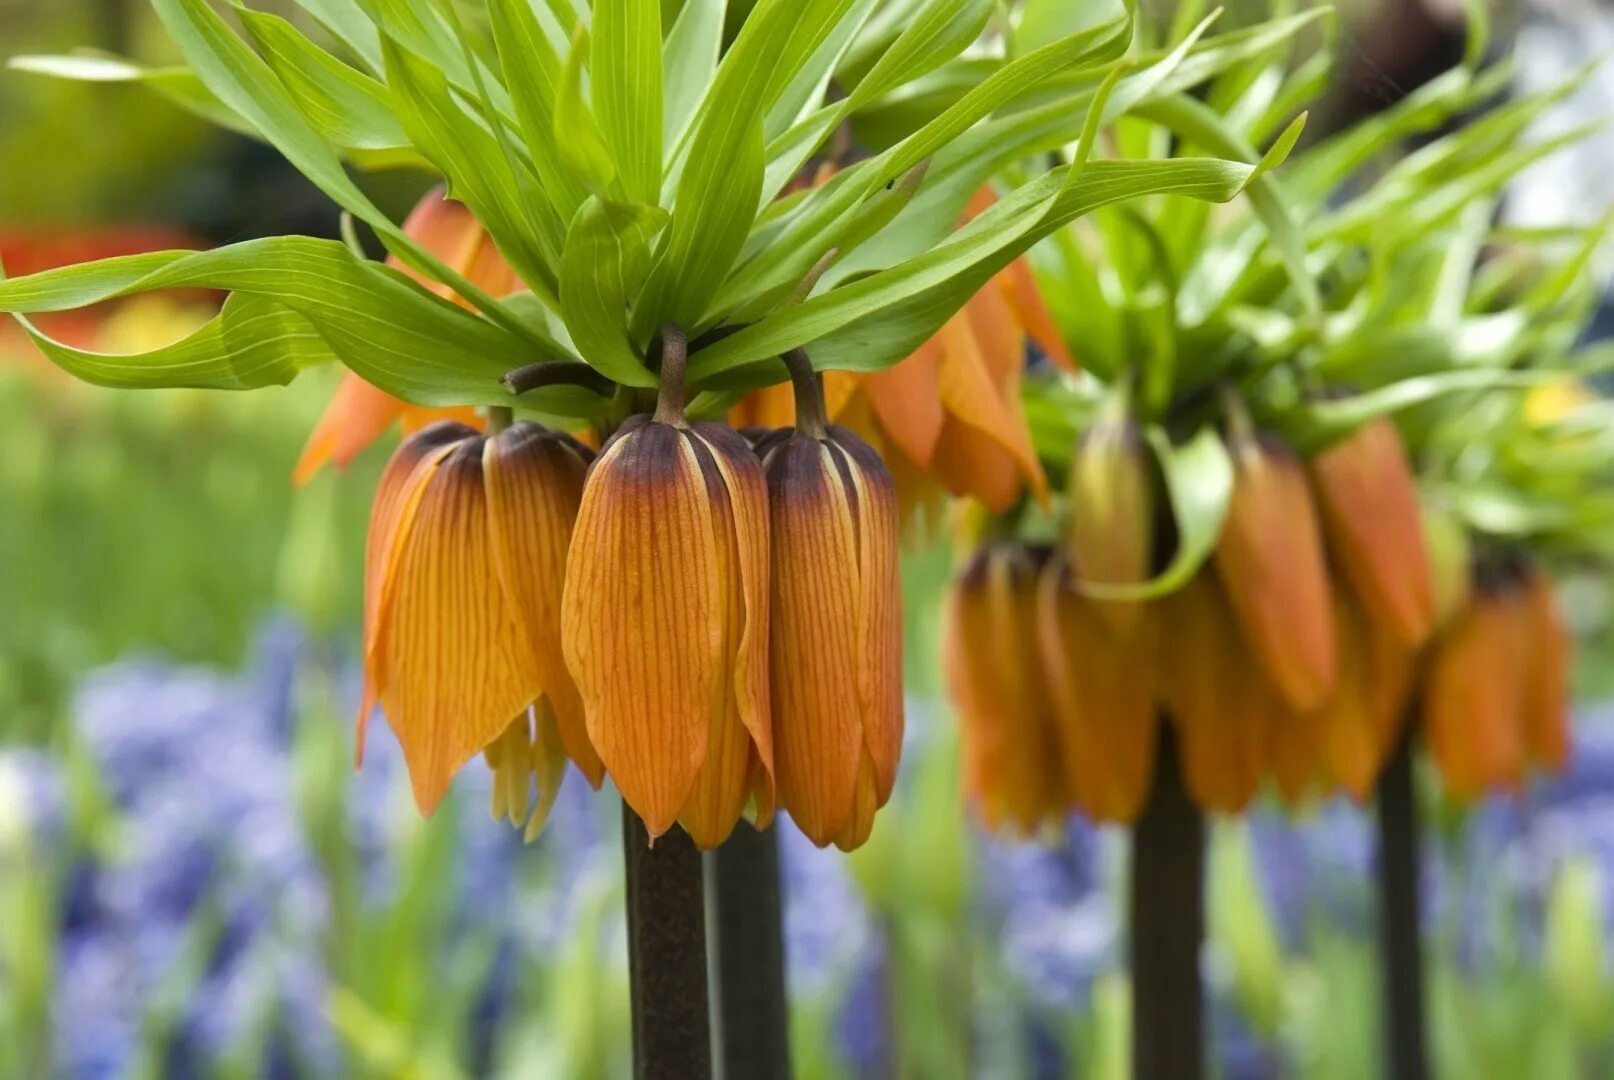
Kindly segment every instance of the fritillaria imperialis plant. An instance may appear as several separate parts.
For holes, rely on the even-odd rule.
[[[1027,384],[1025,406],[1043,467],[1066,482],[1051,514],[1023,503],[984,524],[984,542],[958,575],[949,617],[954,695],[965,725],[968,786],[986,821],[1031,831],[1075,808],[1104,821],[1135,822],[1154,783],[1158,724],[1172,725],[1187,793],[1204,809],[1240,813],[1269,779],[1293,806],[1339,790],[1365,801],[1415,709],[1450,795],[1462,799],[1520,784],[1532,766],[1559,767],[1566,749],[1567,638],[1543,564],[1606,555],[1607,475],[1585,426],[1604,408],[1579,382],[1573,410],[1544,427],[1527,422],[1527,389],[1562,380],[1598,367],[1596,358],[1570,355],[1591,290],[1582,272],[1608,225],[1563,237],[1492,233],[1499,192],[1512,175],[1584,133],[1526,139],[1529,122],[1576,85],[1492,107],[1471,124],[1400,157],[1390,148],[1497,97],[1507,73],[1464,65],[1385,113],[1300,151],[1283,174],[1257,176],[1234,214],[1212,215],[1183,200],[1150,200],[1099,210],[1032,252],[1044,295],[1083,371],[1075,376],[1047,365]],[[1325,83],[1330,47],[1292,63],[1284,41],[1215,79],[1203,96],[1165,95],[1116,120],[1116,145],[1142,148],[1166,140],[1244,158]],[[1489,241],[1511,253],[1482,259]]]
[[[1133,49],[1134,13],[1122,3],[1033,4],[1011,13],[989,0],[762,0],[736,21],[721,0],[449,3],[441,0],[302,0],[299,20],[207,0],[152,0],[185,65],[157,70],[102,55],[20,58],[14,66],[58,76],[135,81],[276,148],[349,215],[346,242],[278,236],[203,252],[168,250],[0,282],[0,307],[19,317],[160,289],[199,286],[229,293],[217,318],[183,341],[133,357],[89,354],[28,328],[45,354],[71,373],[106,386],[244,389],[286,382],[313,365],[340,363],[350,374],[299,471],[343,461],[399,419],[411,430],[378,491],[367,560],[366,702],[377,702],[405,747],[418,804],[429,813],[457,769],[481,752],[497,774],[495,812],[536,826],[567,759],[596,785],[608,774],[654,836],[681,822],[700,846],[717,845],[747,809],[764,822],[777,799],[820,844],[858,845],[892,788],[901,728],[893,479],[875,451],[813,404],[793,431],[748,442],[717,419],[747,392],[786,382],[785,358],[866,378],[859,390],[906,470],[1007,502],[1038,466],[1024,451],[1006,474],[971,478],[970,378],[986,368],[1017,373],[1018,344],[963,334],[950,318],[1000,273],[986,303],[1020,305],[1019,327],[1046,332],[1018,257],[1040,239],[1102,205],[1159,192],[1225,202],[1283,158],[1299,129],[1287,131],[1262,163],[1214,157],[1091,161],[1100,126],[1175,97],[1285,39],[1295,22],[1207,38],[1202,24],[1168,49]],[[381,211],[349,168],[424,168],[446,184],[401,226]],[[912,408],[963,417],[964,430],[915,436],[877,384],[913,353]],[[1075,145],[1069,161],[986,198],[982,188],[1007,165]],[[361,245],[366,227],[390,258],[372,262]],[[797,400],[816,385],[798,370]]]

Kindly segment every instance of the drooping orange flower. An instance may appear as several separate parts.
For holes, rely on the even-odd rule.
[[[1206,568],[1163,601],[1162,671],[1161,694],[1179,739],[1185,785],[1193,800],[1206,809],[1239,814],[1255,795],[1268,766],[1276,698],[1238,627],[1234,609],[1216,576]]]
[[[1332,690],[1336,675],[1336,624],[1319,523],[1303,467],[1293,452],[1273,435],[1234,430],[1228,438],[1237,471],[1231,502],[1213,561],[1245,637],[1275,687],[1292,708],[1309,712],[1321,706]]]
[[[1069,472],[1069,523],[1066,530],[1066,545],[1070,561],[1082,581],[1106,585],[1136,585],[1148,579],[1153,555],[1154,509],[1151,468],[1138,424],[1126,411],[1125,397],[1116,399],[1114,408],[1083,432],[1073,449]],[[1108,600],[1093,606],[1116,634],[1126,635],[1141,616],[1142,605],[1136,602]]]
[[[899,517],[894,483],[875,452],[847,429],[810,422],[758,444],[768,485],[772,543],[771,641],[774,748],[780,801],[803,832],[816,843],[852,850],[868,839],[876,811],[889,800],[895,781],[903,728],[900,583],[898,573]]]
[[[774,757],[770,709],[768,559],[769,547],[768,495],[760,463],[742,437],[721,424],[686,424],[679,408],[632,419],[604,446],[588,477],[565,575],[563,640],[567,662],[583,697],[588,733],[624,799],[655,838],[680,822],[698,846],[710,849],[725,840],[751,799],[760,828],[771,819],[774,802]]]
[[[450,420],[480,428],[483,422],[474,408],[428,408],[411,405],[368,383],[352,372],[345,373],[334,397],[307,442],[293,473],[296,484],[305,483],[328,463],[345,466],[400,421],[407,435],[439,420]],[[448,200],[440,189],[427,194],[416,206],[403,226],[407,236],[496,298],[522,289],[521,279],[501,255],[487,232],[464,205]],[[391,257],[387,264],[406,273],[437,294],[467,307],[467,303],[445,285],[430,280]]]
[[[1038,642],[1057,732],[1065,783],[1073,803],[1097,821],[1131,824],[1138,817],[1151,790],[1158,734],[1157,679],[1158,612],[1133,604],[1124,633],[1117,633],[1111,618],[1102,612],[1107,602],[1090,600],[1076,593],[1071,567],[1056,557],[1044,569],[1038,589]]]
[[[829,372],[825,380],[830,419],[857,432],[878,451],[894,476],[905,515],[935,500],[942,490],[978,499],[996,513],[1010,509],[1028,484],[1039,499],[1047,498],[1047,480],[1031,443],[1020,395],[1028,339],[1066,370],[1074,370],[1074,360],[1037,292],[1028,261],[1020,258],[996,275],[932,337],[908,357],[887,370],[869,374]],[[734,427],[783,427],[794,423],[794,401],[788,384],[752,393],[731,412]],[[965,222],[985,210],[995,199],[984,187],[966,209]]]
[[[989,828],[1012,827],[1024,835],[1063,817],[1069,805],[1055,720],[1037,641],[1036,621],[1039,578],[1052,552],[1013,542],[996,542],[979,549],[955,581],[948,602],[945,640],[947,680],[962,728],[966,790]]]
[[[1526,689],[1524,658],[1529,651],[1527,602],[1519,585],[1499,575],[1489,575],[1477,583],[1469,604],[1433,647],[1424,692],[1424,731],[1448,795],[1460,802],[1469,802],[1491,792],[1516,789],[1523,779],[1525,764],[1522,724]]]
[[[564,765],[561,749],[597,787],[604,770],[586,735],[580,698],[560,658],[560,588],[590,452],[568,436],[521,421],[489,438],[464,425],[442,421],[405,440],[386,467],[373,506],[366,558],[365,681],[358,752],[362,761],[364,724],[377,701],[403,749],[417,804],[423,813],[431,814],[458,768],[484,751],[500,779],[495,786],[495,812],[518,823],[527,821],[530,778],[539,779],[540,811],[546,809]]]
[[[1524,602],[1521,616],[1525,623],[1529,650],[1524,658],[1523,734],[1526,753],[1531,764],[1552,771],[1561,770],[1567,765],[1570,751],[1568,704],[1568,682],[1572,643],[1558,606],[1551,583],[1538,569],[1532,567],[1525,570],[1523,584]]]
[[[1379,417],[1307,462],[1328,544],[1346,580],[1371,617],[1409,649],[1421,645],[1433,629],[1435,613],[1434,591],[1417,488],[1400,434],[1391,420]]]

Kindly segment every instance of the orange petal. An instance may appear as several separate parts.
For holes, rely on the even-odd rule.
[[[960,313],[947,322],[940,332],[944,354],[939,376],[939,391],[950,421],[938,444],[935,462],[938,474],[955,494],[975,496],[995,510],[1006,509],[1012,498],[1004,500],[1002,487],[985,492],[964,486],[987,475],[975,462],[994,444],[1020,477],[1029,482],[1040,501],[1047,498],[1047,480],[1030,442],[1030,435],[1020,411],[1018,373],[1012,375],[1005,387],[997,384],[966,313]],[[957,438],[956,427],[963,427],[984,438],[965,441]]]
[[[1367,612],[1407,647],[1417,647],[1430,635],[1435,619],[1434,592],[1418,494],[1400,434],[1391,420],[1381,418],[1366,425],[1309,461],[1320,515],[1332,553]]]
[[[1066,785],[1075,803],[1097,821],[1128,824],[1135,821],[1152,787],[1158,728],[1156,697],[1156,619],[1141,611],[1133,632],[1121,638],[1111,633],[1097,605],[1076,594],[1069,566],[1056,560],[1045,569],[1039,584],[1038,642],[1058,732]]]
[[[1527,752],[1532,763],[1553,771],[1564,769],[1569,757],[1568,682],[1572,643],[1559,611],[1550,581],[1537,570],[1531,569],[1526,574],[1523,618],[1527,626],[1528,650],[1525,672],[1523,729]]]
[[[867,758],[874,772],[876,807],[886,805],[894,787],[903,737],[904,707],[902,692],[902,599],[899,567],[900,509],[894,480],[875,451],[849,431],[837,428],[831,435],[843,479],[854,494],[858,550],[857,597],[860,640],[857,649],[857,682]]]
[[[1191,796],[1203,807],[1229,813],[1241,812],[1254,796],[1267,767],[1272,716],[1264,685],[1238,630],[1231,605],[1214,575],[1204,570],[1164,602],[1163,670],[1161,693],[1180,739],[1185,783]]]
[[[1449,797],[1464,803],[1516,782],[1522,771],[1522,716],[1524,683],[1520,660],[1527,647],[1523,625],[1513,607],[1519,601],[1505,588],[1493,584],[1480,588],[1470,604],[1436,645],[1430,663],[1424,697],[1424,719],[1428,741]]]
[[[933,337],[912,354],[889,369],[868,376],[865,386],[868,401],[887,438],[896,445],[907,458],[922,465],[928,465],[932,460],[945,418],[939,387],[939,374],[942,357],[940,343]]]
[[[1238,439],[1231,445],[1238,471],[1226,521],[1215,554],[1215,563],[1247,642],[1287,704],[1306,712],[1320,707],[1332,690],[1336,675],[1335,617],[1319,526],[1303,468],[1289,449],[1273,437]]]
[[[383,610],[375,660],[382,674],[379,685],[382,708],[402,747],[418,807],[427,815],[435,808],[455,771],[496,739],[535,698],[541,688],[524,675],[515,635],[515,619],[491,563],[487,500],[483,483],[481,439],[468,439],[455,445],[427,480],[412,525],[398,547],[390,599]]]
[[[1077,365],[1049,311],[1037,290],[1029,261],[1023,257],[1016,260],[996,276],[994,282],[1001,288],[1019,323],[1033,341],[1056,365],[1069,372],[1076,372]]]
[[[707,752],[680,818],[696,845],[710,850],[728,837],[750,797],[760,819],[771,815],[773,751],[770,717],[769,614],[766,592],[769,536],[766,490],[759,463],[743,440],[731,430],[715,424],[701,424],[688,436],[702,467],[718,551],[719,608],[723,613],[722,676],[714,683]]]
[[[835,465],[829,446],[798,432],[769,448],[766,465],[772,542],[771,647],[774,727],[780,800],[803,833],[822,847],[845,831],[853,810],[864,739],[857,671],[862,660],[858,599],[859,560],[857,528],[850,494]]]
[[[483,461],[493,565],[516,618],[524,676],[541,689],[555,715],[554,723],[568,754],[596,789],[603,781],[604,767],[588,739],[581,698],[565,665],[561,642],[561,604],[568,550],[591,454],[567,436],[521,420],[485,442]]]
[[[363,643],[364,688],[358,717],[355,756],[356,765],[363,763],[367,719],[374,710],[382,688],[383,667],[375,658],[383,624],[395,585],[398,556],[412,528],[420,500],[437,466],[456,446],[477,433],[460,425],[445,424],[424,431],[400,445],[383,472],[373,503],[366,545],[364,634]]]
[[[879,782],[876,777],[876,766],[866,752],[861,758],[855,790],[852,812],[845,828],[834,840],[835,846],[841,850],[849,852],[863,845],[871,834],[877,810],[882,805],[878,792]]]
[[[589,736],[626,801],[640,815],[652,837],[665,833],[677,820],[706,756],[716,685],[724,673],[725,608],[719,580],[720,556],[705,478],[691,441],[672,425],[642,422],[625,428],[604,449],[588,475],[569,554],[562,608],[563,645],[568,665],[583,699]]]
[[[986,547],[973,558],[951,591],[946,629],[947,679],[963,727],[969,760],[969,787],[989,828],[1011,825],[1025,835],[1064,812],[1068,800],[1060,770],[1058,745],[1036,647],[1037,577],[1046,553],[1007,543]]]
[[[1067,533],[1069,557],[1082,581],[1109,584],[1138,584],[1148,579],[1153,555],[1154,500],[1152,486],[1152,469],[1136,422],[1102,420],[1090,427],[1078,441],[1071,458],[1068,483],[1070,511]],[[1095,608],[1117,634],[1126,635],[1138,619],[1142,605],[1136,602],[1100,601]]]
[[[406,407],[405,403],[368,383],[352,372],[344,374],[336,392],[308,440],[293,472],[294,483],[304,485],[326,464],[331,463],[344,467],[396,423]]]

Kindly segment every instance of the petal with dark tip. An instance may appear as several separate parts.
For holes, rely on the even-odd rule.
[[[561,642],[561,605],[568,552],[590,454],[572,439],[523,420],[486,440],[483,462],[488,501],[492,562],[515,616],[524,673],[540,688],[554,710],[556,726],[568,754],[596,789],[605,775],[603,765],[588,739],[581,698],[565,665]]]
[[[1336,672],[1335,619],[1319,524],[1303,468],[1291,451],[1274,437],[1264,435],[1230,440],[1237,476],[1224,527],[1213,560],[1249,646],[1288,705],[1306,712],[1320,707],[1332,690]]]
[[[676,427],[643,421],[613,436],[589,472],[570,549],[562,605],[563,644],[567,662],[583,700],[589,737],[628,804],[640,815],[653,838],[675,824],[706,756],[716,684],[724,669],[724,612],[718,580],[720,558],[705,478],[692,446]]]
[[[477,437],[476,430],[452,422],[430,426],[400,445],[383,472],[373,502],[366,545],[364,633],[363,642],[364,689],[357,721],[356,764],[363,761],[366,725],[380,695],[384,673],[375,653],[395,585],[399,551],[411,531],[420,500],[441,460],[458,444]]]
[[[683,438],[693,450],[702,471],[718,557],[715,601],[722,616],[721,670],[713,685],[706,753],[679,819],[699,848],[712,849],[728,837],[754,791],[765,800],[770,796],[766,788],[754,789],[754,768],[764,756],[771,762],[772,750],[767,712],[768,688],[766,665],[767,607],[761,593],[765,577],[767,533],[765,502],[759,504],[761,480],[754,456],[732,431],[703,425],[708,430],[683,433]]]
[[[860,647],[857,604],[858,540],[853,504],[825,444],[799,432],[771,449],[766,465],[771,523],[771,654],[775,750],[780,801],[803,832],[821,846],[832,842],[845,828],[852,812],[864,737],[856,674]]]
[[[524,673],[515,647],[514,618],[491,564],[487,504],[483,483],[481,439],[459,442],[440,463],[425,486],[412,525],[396,553],[395,585],[383,616],[375,657],[385,676],[379,685],[382,708],[402,747],[418,806],[427,815],[435,808],[455,771],[495,740],[534,699],[539,689]]]

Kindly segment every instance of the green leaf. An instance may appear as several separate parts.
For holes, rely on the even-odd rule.
[[[492,297],[409,238],[349,179],[338,156],[302,115],[268,65],[242,42],[205,0],[152,0],[155,10],[197,75],[227,106],[242,116],[288,159],[305,176],[347,211],[374,228],[389,248],[413,268],[449,286],[494,320],[521,335],[527,332],[523,324],[511,317]]]
[[[648,269],[651,242],[668,217],[658,208],[610,203],[592,195],[579,211],[568,233],[561,269],[561,304],[567,328],[583,359],[617,383],[645,388],[656,386],[656,380],[643,363],[629,333],[629,301]]]
[[[663,91],[661,65],[662,48],[660,5],[636,0],[595,0],[593,7],[593,41],[591,83],[595,108],[606,144],[611,148],[626,193],[631,200],[650,205],[659,203],[663,158]]]
[[[1275,179],[1264,175],[1264,169],[1251,178],[1248,192],[1251,204],[1267,229],[1307,314],[1316,317],[1322,308],[1316,283],[1306,265],[1306,242],[1287,198]],[[1157,121],[1181,136],[1212,153],[1242,160],[1254,160],[1257,152],[1207,106],[1188,95],[1174,95],[1168,98],[1140,106],[1137,115]],[[1302,113],[1278,139],[1284,157],[1293,148],[1304,126],[1306,114]]]
[[[1282,428],[1298,451],[1306,456],[1313,455],[1371,421],[1454,392],[1499,388],[1526,389],[1563,376],[1561,372],[1486,369],[1453,371],[1414,377],[1344,398],[1307,402],[1291,412],[1282,423]]]
[[[303,369],[337,360],[334,353],[311,323],[288,307],[267,298],[241,294],[230,296],[217,316],[180,342],[134,355],[104,354],[72,347],[47,337],[22,315],[14,316],[48,359],[75,377],[96,385],[125,389],[188,387],[240,390],[287,384]]]
[[[500,250],[528,284],[554,297],[563,229],[546,202],[533,196],[534,182],[501,147],[496,137],[461,109],[441,72],[389,38],[382,41],[388,84],[393,89],[398,114],[416,147],[448,177],[450,195],[466,204],[498,243]]]
[[[148,88],[171,102],[213,124],[258,139],[259,134],[252,124],[213,94],[195,73],[184,67],[150,68],[120,57],[93,51],[84,51],[66,55],[22,55],[11,58],[7,65],[10,69],[73,81],[139,84]]]
[[[794,347],[811,345],[817,367],[876,371],[900,360],[930,336],[992,276],[1043,236],[1097,207],[1145,194],[1178,194],[1224,202],[1240,192],[1256,168],[1215,159],[1182,159],[1163,161],[1091,163],[1064,193],[1060,194],[1068,167],[1058,168],[1000,201],[934,249],[907,262],[831,290],[734,334],[691,357],[690,377],[699,381],[740,365],[780,355]]]
[[[368,64],[373,72],[379,73],[383,67],[379,36],[374,24],[356,0],[296,0],[299,4]]]
[[[993,10],[992,0],[927,0],[907,23],[894,42],[882,53],[872,68],[845,98],[815,113],[769,144],[767,152],[768,170],[764,186],[764,197],[771,199],[823,143],[830,133],[851,114],[890,90],[902,86],[956,56],[978,38]]]
[[[554,113],[554,140],[558,146],[561,158],[591,191],[598,195],[608,193],[618,178],[618,168],[583,93],[584,66],[590,52],[590,40],[586,30],[579,29],[564,65]]]
[[[316,328],[343,363],[372,384],[419,405],[511,404],[500,380],[506,371],[540,360],[571,358],[557,343],[536,351],[528,338],[540,335],[528,327],[520,336],[430,292],[399,271],[356,258],[342,243],[302,237],[275,237],[202,252],[170,251],[63,268],[0,282],[0,311],[27,313],[75,308],[113,298],[164,289],[192,287],[218,289],[274,301],[296,312]],[[585,416],[592,396],[582,392],[535,395],[548,412]]]
[[[1006,100],[1065,65],[1092,65],[1119,55],[1125,48],[1131,24],[1123,18],[1061,41],[1005,66],[933,121],[895,147],[836,175],[825,185],[813,192],[784,226],[752,241],[748,247],[754,254],[735,271],[725,295],[736,307],[799,281],[831,247],[840,247],[843,261],[848,253],[842,239],[865,201],[944,147]],[[925,244],[911,248],[914,254],[937,243],[956,220],[963,201],[945,216],[930,214]],[[925,203],[937,180],[932,169],[914,204]],[[913,231],[912,227],[886,231],[877,239]],[[965,200],[979,185],[978,181],[964,195]],[[1063,117],[1067,133],[1070,116]]]
[[[327,140],[343,148],[381,150],[409,147],[408,139],[392,111],[385,86],[344,63],[314,44],[285,19],[235,4],[236,14],[256,42],[263,57],[298,102],[302,112]]]
[[[664,108],[663,145],[676,146],[683,143],[708,85],[718,66],[728,0],[686,0],[663,46]]]
[[[1151,424],[1145,431],[1159,461],[1176,523],[1177,546],[1169,565],[1156,579],[1132,586],[1077,581],[1077,587],[1084,595],[1103,600],[1145,600],[1171,593],[1186,584],[1213,553],[1224,524],[1234,485],[1234,465],[1218,433],[1211,427],[1204,428],[1184,445],[1175,446],[1162,428]]]
[[[558,137],[555,112],[563,66],[527,0],[489,0],[488,9],[497,53],[519,126],[533,160],[533,167],[560,220],[568,224],[587,194],[586,188],[562,162],[561,141]]]

